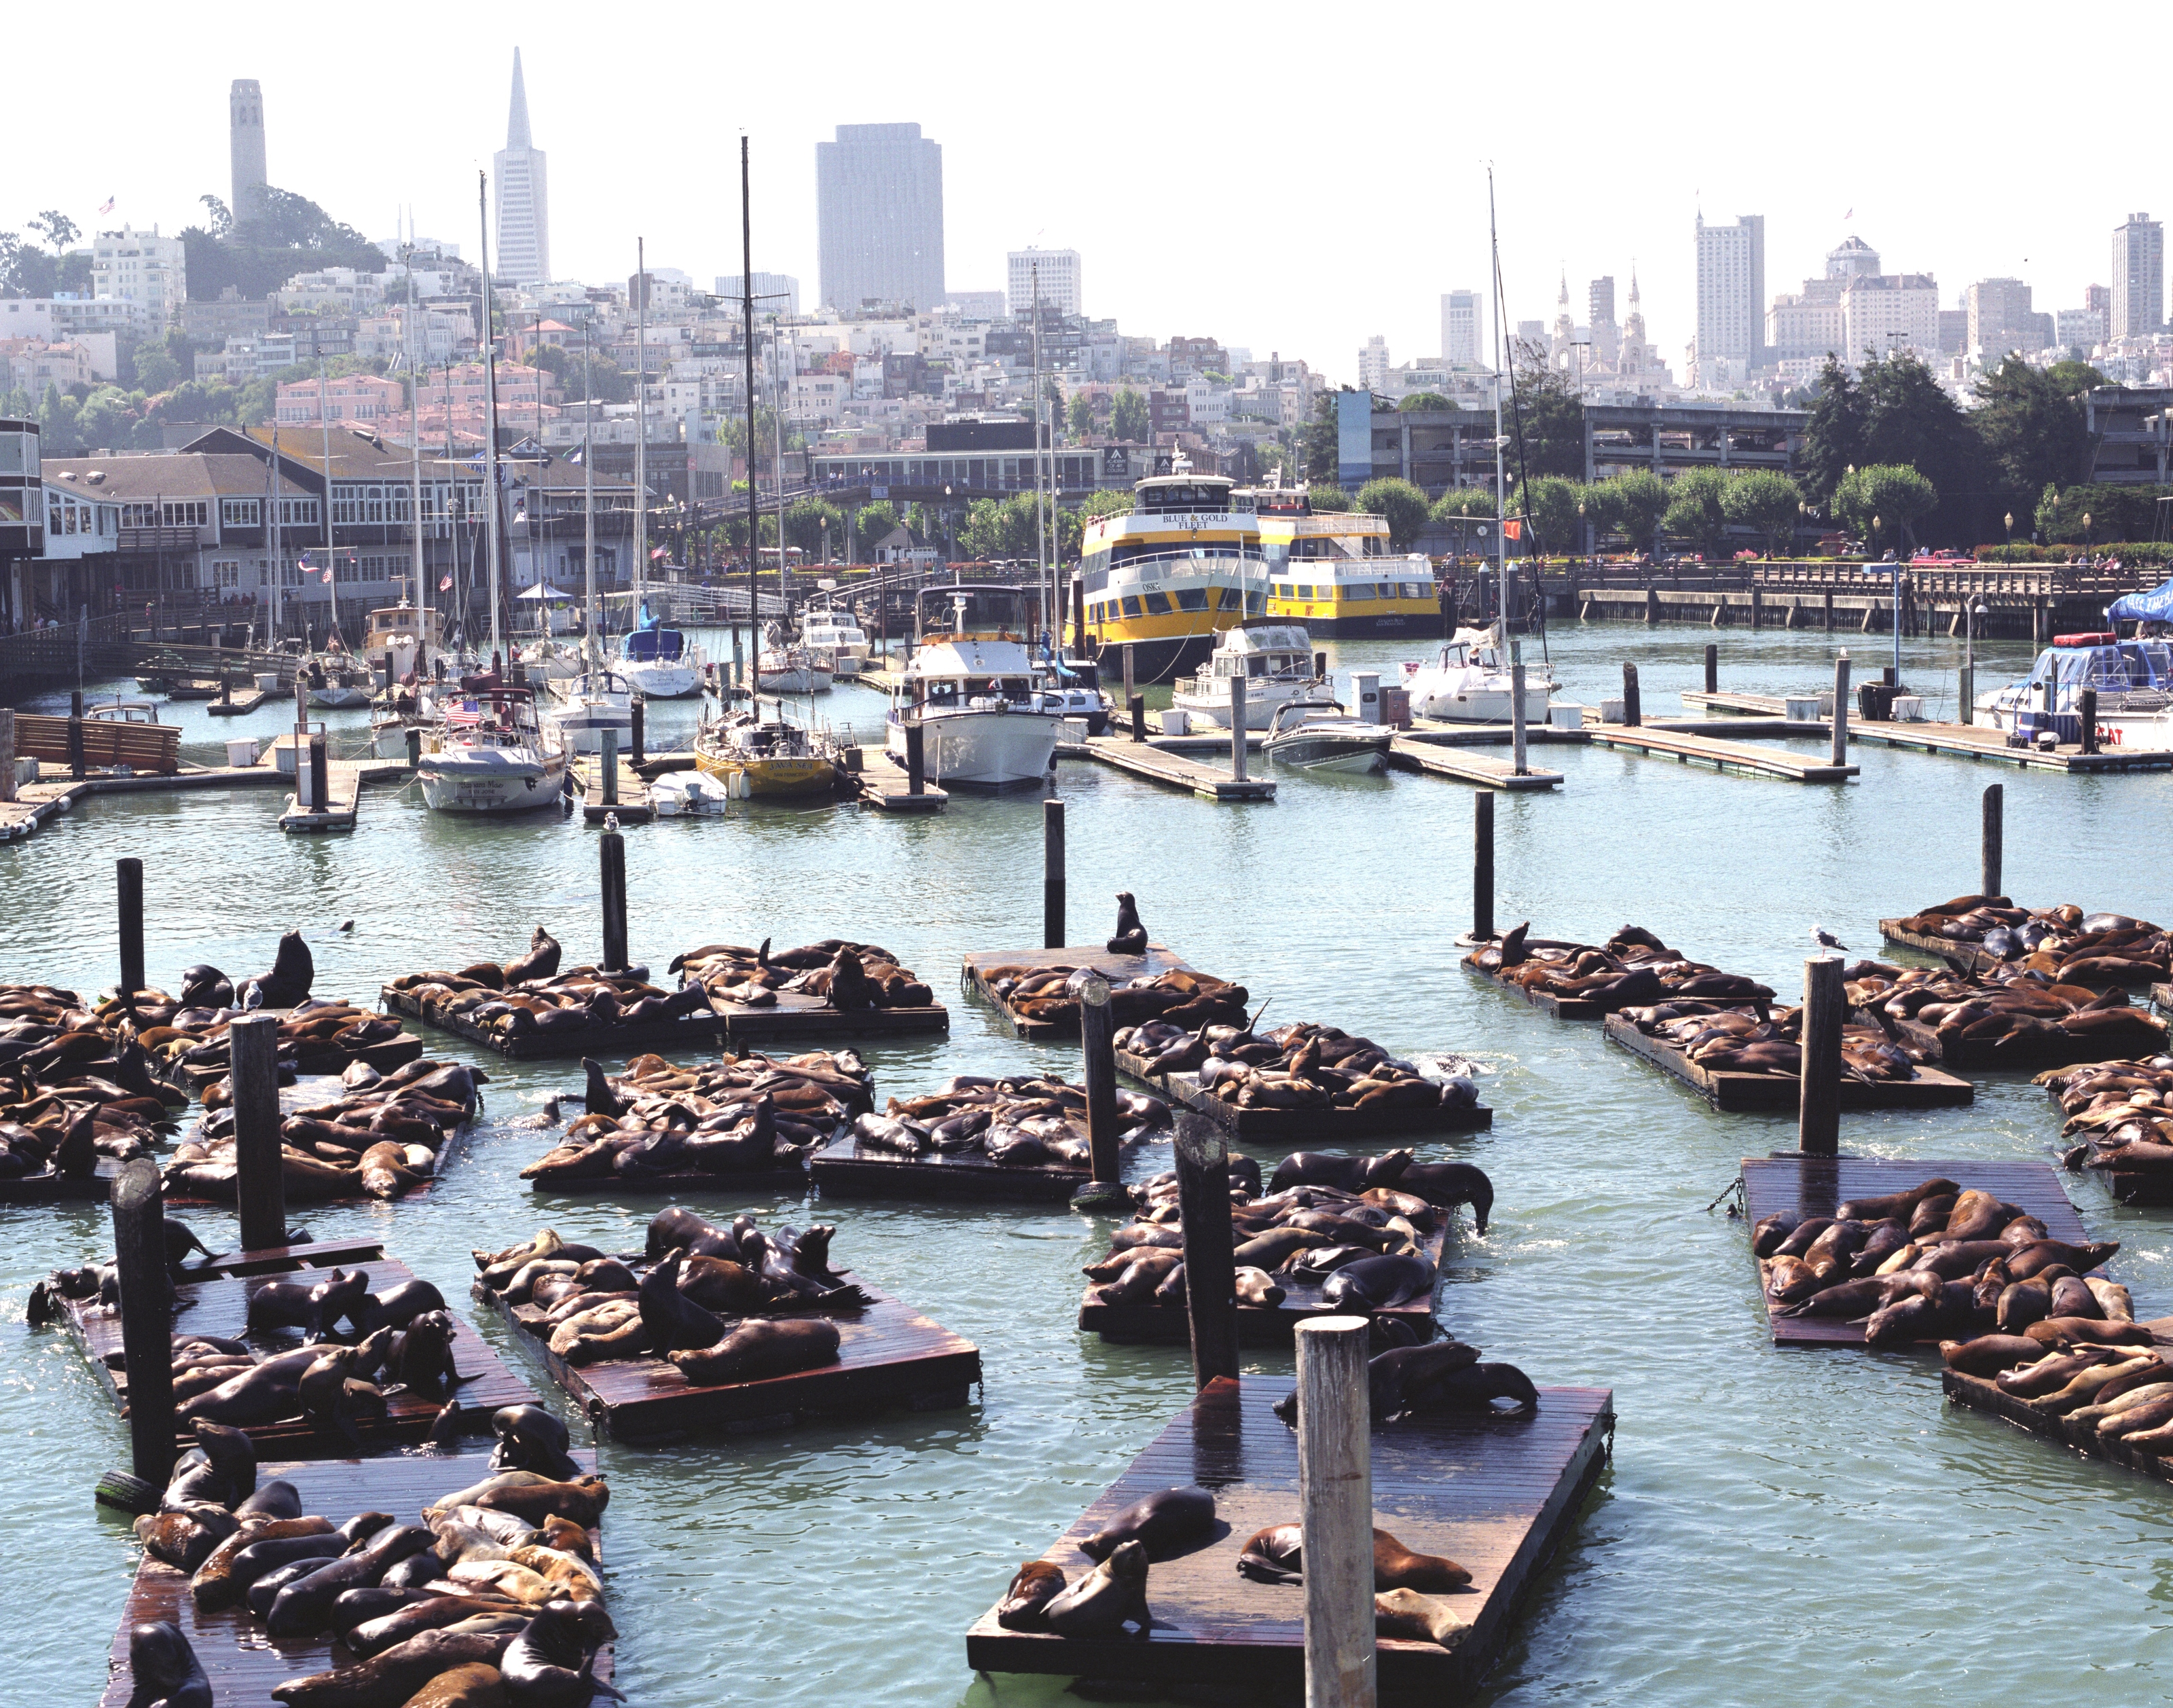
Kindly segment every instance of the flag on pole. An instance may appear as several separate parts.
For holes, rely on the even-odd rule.
[[[335,571],[332,567],[327,567],[322,573],[322,580],[328,585],[334,581]]]
[[[1521,540],[1522,521],[1520,518],[1510,518],[1502,524],[1502,534],[1505,538],[1514,541]]]
[[[666,548],[661,546],[652,549],[650,554],[651,560],[660,559],[665,558],[666,554]]]
[[[450,590],[453,585],[453,578],[449,574],[442,578],[439,585],[439,590]]]
[[[116,197],[110,196],[96,210],[100,216],[110,214],[114,209],[116,203]]]

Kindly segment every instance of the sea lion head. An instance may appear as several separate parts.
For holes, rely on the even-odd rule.
[[[1414,1150],[1406,1148],[1391,1150],[1367,1161],[1362,1177],[1364,1189],[1380,1188],[1393,1188],[1414,1161]]]
[[[1101,1569],[1114,1579],[1143,1585],[1148,1575],[1149,1558],[1145,1544],[1136,1540],[1128,1540],[1119,1544],[1103,1562]]]

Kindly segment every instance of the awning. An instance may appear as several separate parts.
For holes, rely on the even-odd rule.
[[[572,596],[545,584],[540,583],[515,595],[518,601],[558,602],[574,602]]]
[[[2108,620],[2143,620],[2173,621],[2173,579],[2149,591],[2124,595],[2106,609]]]

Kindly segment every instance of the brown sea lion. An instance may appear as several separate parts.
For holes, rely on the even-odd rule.
[[[595,1695],[625,1700],[623,1693],[592,1676],[596,1651],[618,1634],[601,1602],[553,1600],[537,1608],[525,1629],[510,1644],[498,1662],[507,1694],[515,1701],[540,1708],[585,1708]]]
[[[1045,1628],[1063,1636],[1104,1637],[1113,1635],[1128,1622],[1136,1623],[1144,1635],[1152,1624],[1145,1598],[1150,1564],[1146,1549],[1137,1541],[1128,1540],[1117,1544],[1093,1571],[1072,1582],[1044,1605],[1042,1616]]]
[[[997,1622],[1007,1629],[1028,1630],[1040,1627],[1042,1613],[1048,1603],[1066,1588],[1066,1577],[1061,1568],[1047,1560],[1033,1560],[1022,1565],[1011,1581],[996,1609]]]
[[[1471,1631],[1471,1620],[1443,1602],[1406,1588],[1399,1588],[1374,1596],[1376,1631],[1378,1635],[1402,1640],[1431,1641],[1446,1649],[1454,1649]]]
[[[707,1348],[672,1351],[666,1355],[692,1383],[707,1386],[746,1382],[838,1361],[840,1338],[836,1324],[821,1317],[783,1319],[747,1319]]]
[[[472,1662],[449,1669],[435,1677],[403,1705],[403,1708],[509,1708],[509,1699],[499,1668],[483,1662]]]
[[[2034,1363],[2044,1355],[2044,1345],[2023,1335],[1992,1334],[1978,1336],[1967,1340],[1950,1340],[1940,1342],[1940,1354],[1946,1366],[1961,1373],[1989,1380],[2020,1363]]]
[[[1119,892],[1116,897],[1119,907],[1116,930],[1105,945],[1109,953],[1126,956],[1145,956],[1150,940],[1140,916],[1134,895],[1129,892]]]
[[[273,1699],[292,1708],[402,1708],[425,1684],[456,1667],[478,1663],[495,1668],[514,1639],[511,1633],[489,1636],[447,1631],[429,1631],[403,1641],[361,1663],[286,1681],[271,1690]]]
[[[1212,1530],[1216,1517],[1215,1498],[1207,1490],[1195,1486],[1179,1486],[1160,1490],[1127,1506],[1078,1544],[1081,1551],[1097,1561],[1106,1560],[1124,1542],[1140,1542],[1151,1557],[1168,1559]]]
[[[130,1699],[131,1708],[213,1708],[214,1699],[211,1684],[180,1627],[168,1621],[139,1623],[130,1630],[129,1662],[133,1690]]]

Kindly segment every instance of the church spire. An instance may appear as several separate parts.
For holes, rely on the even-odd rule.
[[[515,53],[507,142],[509,150],[530,148],[532,145],[520,51],[516,46]]]

